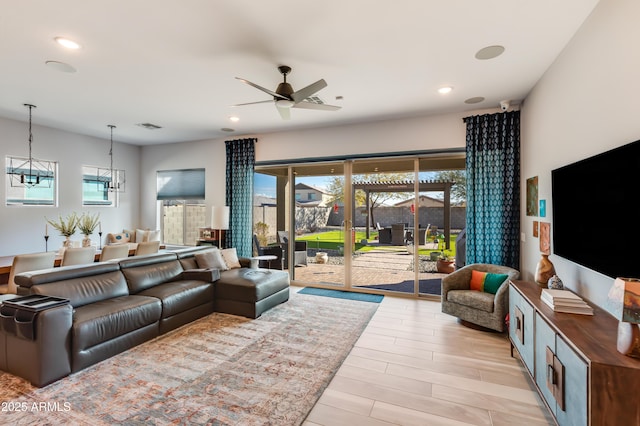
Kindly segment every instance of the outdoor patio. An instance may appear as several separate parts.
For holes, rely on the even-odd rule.
[[[415,275],[413,268],[413,257],[407,250],[406,246],[380,246],[369,251],[355,253],[352,262],[351,287],[368,287],[377,286],[387,290],[413,293],[413,282]],[[317,263],[315,256],[319,250],[309,248],[308,253],[308,265],[296,267],[294,273],[295,280],[302,283],[340,285],[344,282],[345,272],[343,264],[345,258],[337,253],[329,253],[329,259],[327,263]],[[436,272],[435,261],[430,261],[428,256],[420,256],[420,269],[421,293],[440,295],[439,281],[445,274]]]

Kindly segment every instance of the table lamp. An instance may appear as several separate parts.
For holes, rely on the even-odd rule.
[[[221,230],[227,230],[229,227],[229,206],[213,206],[211,216],[211,228],[217,230],[218,248],[221,248]]]
[[[608,295],[609,302],[612,309],[612,314],[619,320],[617,340],[617,350],[623,354],[633,357],[640,358],[640,279],[630,278],[616,278],[612,287]]]

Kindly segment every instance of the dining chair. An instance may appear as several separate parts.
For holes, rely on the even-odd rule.
[[[77,265],[93,263],[95,259],[96,248],[92,246],[90,247],[86,247],[68,248],[64,251],[61,263],[61,266]]]
[[[135,252],[135,256],[158,253],[159,249],[160,243],[159,241],[150,241],[146,242],[142,242],[136,243],[137,245]]]
[[[17,286],[14,281],[15,275],[24,272],[44,269],[53,268],[55,259],[56,251],[52,251],[48,252],[15,255],[13,261],[9,274],[7,285],[0,285],[0,293],[4,293],[17,294]]]
[[[102,262],[113,259],[127,258],[129,254],[129,245],[125,243],[126,244],[117,244],[107,245],[103,247],[98,261]]]

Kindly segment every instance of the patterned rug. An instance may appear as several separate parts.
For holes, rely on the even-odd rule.
[[[41,389],[35,388],[22,379],[0,372],[1,424],[51,424],[98,425],[128,424],[289,425],[301,424],[353,346],[379,305],[351,300],[292,294],[289,301],[270,310],[255,320],[230,315],[215,313],[70,376]]]

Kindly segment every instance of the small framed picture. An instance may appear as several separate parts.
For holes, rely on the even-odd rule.
[[[542,199],[540,200],[539,201],[539,216],[542,217],[546,217],[546,200]]]
[[[533,237],[537,238],[539,235],[539,222],[537,221],[533,221]]]

